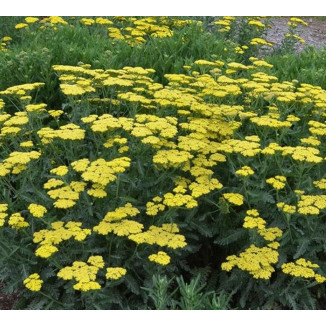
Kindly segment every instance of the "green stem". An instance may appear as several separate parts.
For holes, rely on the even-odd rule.
[[[41,291],[38,291],[38,292],[52,301],[58,304],[59,304],[59,305],[64,307],[64,304],[54,299],[48,295]]]
[[[120,175],[119,173],[117,177],[116,188],[116,197],[117,199],[119,195],[120,181]]]
[[[109,254],[108,262],[108,266],[110,266],[111,255],[112,245],[113,235],[111,235],[110,238],[109,242],[109,246],[108,250]]]
[[[244,178],[243,183],[244,195],[249,208],[250,210],[251,208],[250,201],[249,199],[247,187],[247,178]]]

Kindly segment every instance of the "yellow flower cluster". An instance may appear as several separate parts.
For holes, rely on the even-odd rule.
[[[326,208],[326,195],[302,195],[299,200],[298,203],[298,211],[300,214],[307,215],[317,215],[321,212],[319,211]]]
[[[127,271],[125,268],[119,267],[110,267],[106,269],[106,278],[112,280],[117,280],[126,275]]]
[[[34,145],[32,141],[24,141],[26,142],[22,142],[21,141],[20,146],[24,148],[29,148],[34,146]]]
[[[103,219],[98,225],[93,228],[94,231],[100,234],[105,235],[112,232],[118,236],[128,236],[131,234],[139,234],[142,230],[144,226],[141,223],[131,220],[125,218],[129,216],[133,217],[140,213],[140,211],[129,203],[124,205],[126,206],[119,207],[113,211],[108,212]]]
[[[305,144],[313,146],[318,146],[322,143],[316,138],[317,137],[312,136],[305,138],[301,138],[300,141],[302,144]]]
[[[257,210],[253,209],[254,210],[250,210],[246,211],[247,215],[244,220],[245,221],[243,225],[244,228],[251,228],[249,229],[257,228],[257,231],[259,235],[263,237],[266,241],[270,241],[271,242],[275,240],[277,238],[281,237],[283,233],[282,230],[276,227],[270,228],[266,228],[266,221],[260,217],[259,218],[259,214]]]
[[[41,128],[37,133],[41,140],[43,144],[47,144],[51,143],[54,139],[69,140],[83,140],[85,135],[85,130],[84,130],[79,126],[72,123],[62,126],[57,130],[55,130],[49,127]]]
[[[95,88],[92,88],[94,87],[88,85],[88,83],[84,84],[86,83],[76,82],[78,83],[73,85],[69,84],[61,84],[60,86],[61,90],[65,95],[70,96],[80,96],[90,92],[95,92]]]
[[[116,118],[109,114],[104,114],[100,116],[94,115],[89,116],[81,119],[84,123],[90,123],[91,125],[91,129],[95,132],[99,132],[104,133],[104,132],[116,130],[120,128],[127,130],[131,129],[133,125],[133,119],[129,118],[119,117],[121,118]]]
[[[321,178],[323,179],[317,181],[313,181],[314,186],[318,188],[323,190],[326,189],[326,180],[325,178]]]
[[[138,244],[145,243],[152,245],[156,244],[162,247],[166,246],[173,249],[186,247],[185,237],[183,235],[177,234],[180,231],[176,224],[172,223],[173,224],[164,224],[160,227],[154,226],[150,226],[148,230],[140,233],[128,236],[128,238]]]
[[[47,106],[46,104],[42,103],[38,104],[32,104],[26,105],[25,109],[26,109],[27,112],[38,112],[45,111],[45,109]]]
[[[42,218],[43,217],[46,212],[47,214],[47,210],[44,206],[37,204],[30,204],[28,207],[28,209],[30,213],[33,217],[40,218]]]
[[[29,26],[27,25],[29,24],[23,23],[19,23],[15,25],[15,29],[21,29]]]
[[[6,52],[9,50],[6,47],[11,40],[12,42],[12,38],[8,36],[5,36],[0,39],[1,44],[0,42],[0,52]],[[1,108],[1,102],[0,104],[0,110]]]
[[[158,196],[157,196],[152,199],[154,201],[150,201],[146,203],[146,214],[150,216],[155,216],[157,215],[159,211],[164,211],[166,206],[161,203],[162,202],[162,198]]]
[[[166,252],[160,251],[156,254],[153,254],[148,257],[149,261],[154,262],[161,265],[166,265],[170,263],[170,256],[165,253]]]
[[[5,218],[9,215],[6,213],[8,209],[8,204],[0,204],[0,226],[1,228],[4,224],[5,222]]]
[[[61,180],[53,178],[49,179],[43,186],[44,189],[52,189],[64,184],[65,183]]]
[[[274,118],[269,115],[263,115],[259,117],[254,117],[250,118],[250,121],[255,124],[259,126],[261,126],[273,128],[277,129],[282,128],[290,128],[292,124],[288,121],[281,121],[276,118]]]
[[[234,22],[235,18],[230,16],[224,16],[223,19],[218,20],[214,22],[215,25],[220,26],[222,27],[217,30],[220,32],[226,32],[230,31],[232,22],[233,20]]]
[[[121,137],[117,137],[113,138],[110,138],[106,141],[107,142],[102,145],[107,148],[112,148],[115,144],[122,145],[126,144],[128,140],[127,138]]]
[[[296,206],[286,204],[283,202],[278,202],[277,205],[278,208],[285,213],[290,214],[294,214],[296,211]]]
[[[52,189],[47,192],[47,194],[56,201],[52,204],[57,208],[66,209],[73,207],[76,203],[78,201],[80,192],[84,191],[86,184],[83,182],[77,182],[73,181],[68,185],[63,185],[63,181],[55,179],[49,179],[44,185],[44,189]],[[63,187],[58,188],[61,184]]]
[[[300,42],[301,43],[305,43],[305,40],[299,36],[295,34],[289,33],[285,34],[284,36],[288,38],[292,38]],[[291,25],[294,25],[292,22]]]
[[[189,209],[193,208],[198,206],[198,202],[191,196],[190,195],[186,195],[179,193],[175,194],[169,193],[165,193],[164,196],[163,204],[169,207],[181,207],[183,206]]]
[[[181,151],[172,149],[170,150],[159,150],[153,157],[153,163],[157,165],[159,165],[167,169],[170,168],[177,168],[185,166],[193,156],[193,155],[186,151]]]
[[[57,28],[53,26],[60,25],[66,25],[69,23],[62,18],[63,17],[55,16],[48,16],[50,17],[46,17],[41,20],[40,21],[41,24],[45,24],[39,28],[44,29],[41,27],[49,26],[54,27],[54,30]]]
[[[99,159],[91,163],[82,174],[82,178],[86,181],[91,181],[91,182],[105,186],[116,179],[115,173],[121,173],[125,172],[126,168],[130,166],[130,158],[126,157],[121,157],[108,162],[103,159]]]
[[[20,152],[16,151],[11,153],[10,153],[8,158],[4,159],[0,164],[0,177],[6,176],[7,175],[11,173],[14,174],[18,174],[27,169],[27,164],[33,160],[34,160],[38,159],[41,155],[40,153],[36,151],[26,152]]]
[[[309,126],[312,126],[309,129],[310,133],[314,135],[322,136],[326,135],[326,124],[324,123],[312,120],[311,119],[308,123]]]
[[[30,100],[32,97],[29,95],[32,91],[37,89],[45,85],[44,83],[26,83],[28,84],[24,84],[12,86],[3,91],[0,91],[0,95],[4,95],[9,96],[18,97],[18,99],[22,101],[26,100]]]
[[[1,121],[5,121],[2,128],[1,129],[1,135],[0,135],[2,138],[10,134],[15,134],[19,133],[22,129],[22,127],[26,125],[29,121],[29,119],[26,112],[17,112],[12,116],[9,114],[0,114],[0,119]]]
[[[277,251],[272,249],[273,248],[265,247],[260,248],[252,245],[243,252],[238,256],[233,255],[226,258],[227,262],[222,263],[221,268],[226,271],[230,271],[236,266],[240,269],[249,273],[256,279],[270,279],[271,275],[275,270],[271,265],[277,263],[279,255]]]
[[[52,117],[57,118],[61,116],[63,113],[64,115],[64,111],[60,110],[48,110],[48,115],[49,113]]]
[[[151,37],[160,38],[171,37],[173,34],[173,30],[170,28],[177,28],[194,23],[198,23],[192,20],[184,20],[169,18],[169,22],[166,18],[160,17],[147,17],[138,19],[132,17],[125,19],[133,24],[130,26],[120,28],[116,27],[108,27],[109,37],[120,40],[124,41],[132,47],[138,45],[145,43],[147,37]]]
[[[62,165],[63,166],[60,166],[56,168],[50,170],[50,173],[54,174],[58,176],[65,176],[68,172],[68,168],[66,166]]]
[[[224,186],[215,178],[211,178],[210,176],[204,175],[200,175],[202,176],[196,177],[196,182],[192,182],[189,186],[189,190],[191,190],[191,196],[195,198],[197,198],[205,194],[207,194],[216,189],[220,189]]]
[[[241,206],[243,203],[243,199],[244,199],[243,195],[242,195],[238,193],[224,193],[223,196],[226,200],[232,204],[233,204],[237,206]]]
[[[236,171],[235,170],[235,174],[241,176],[246,177],[254,174],[254,172],[251,167],[247,166],[244,166],[242,167]]]
[[[135,118],[136,121],[130,134],[138,138],[144,138],[140,141],[145,144],[149,144],[155,148],[160,148],[163,144],[163,146],[167,146],[167,139],[171,139],[176,135],[178,131],[176,127],[177,119],[173,117],[161,118],[157,117],[154,115],[143,114],[145,115],[136,115]]]
[[[271,42],[269,42],[262,38],[253,38],[250,42],[251,45],[262,45],[273,46],[273,43]]]
[[[234,139],[229,139],[221,142],[219,146],[217,146],[218,150],[219,150],[226,153],[237,153],[247,157],[252,157],[256,155],[261,152],[260,145],[260,143],[255,141],[251,141]]]
[[[256,228],[259,230],[264,229],[266,224],[266,221],[260,217],[259,216],[259,212],[255,209],[251,209],[253,210],[247,210],[246,214],[247,214],[244,220],[245,221],[243,225],[244,228],[249,228],[251,229]]]
[[[282,264],[281,268],[282,268],[283,273],[291,275],[296,277],[309,278],[313,278],[319,283],[323,283],[326,281],[326,277],[325,277],[317,273],[313,270],[319,268],[319,265],[311,262],[310,261],[303,258],[300,258],[294,262],[286,263]]]
[[[313,147],[308,147],[298,146],[294,147],[288,146],[286,146],[282,148],[282,154],[283,156],[290,155],[295,160],[299,161],[303,161],[311,163],[319,163],[323,161],[323,158],[319,156],[320,152],[319,150]]]
[[[226,258],[227,262],[222,263],[222,270],[230,271],[236,266],[242,270],[249,272],[255,279],[269,279],[275,270],[271,265],[277,263],[279,253],[275,250],[279,247],[279,243],[275,241],[277,238],[281,237],[283,233],[282,230],[276,227],[266,228],[266,221],[259,216],[259,212],[255,209],[247,210],[247,214],[244,220],[243,228],[247,228],[252,229],[256,228],[259,235],[269,242],[267,246],[259,248],[252,244],[252,245],[239,255],[239,257],[233,255]]]
[[[60,221],[51,223],[51,230],[43,229],[33,233],[33,242],[41,244],[35,253],[38,257],[47,258],[59,250],[57,247],[62,241],[66,241],[73,238],[77,241],[83,241],[87,236],[91,234],[91,229],[81,228],[82,223],[70,221],[65,224],[63,222]]]
[[[28,290],[35,292],[40,291],[43,283],[43,280],[40,279],[40,275],[36,273],[29,275],[23,282],[23,283]]]
[[[26,17],[25,19],[26,23],[31,24],[35,23],[35,22],[39,21],[39,18],[35,17]]]
[[[71,266],[67,266],[61,269],[57,274],[58,277],[66,280],[70,280],[74,279],[77,283],[72,287],[76,290],[86,292],[92,290],[97,290],[101,289],[101,285],[96,281],[96,277],[99,270],[104,267],[104,262],[102,256],[90,256],[87,263],[80,261],[75,261]]]
[[[285,187],[286,177],[278,175],[277,176],[267,179],[266,178],[266,183],[271,184],[274,189],[279,190],[283,189]]]
[[[296,17],[291,17],[289,21],[290,22],[296,24],[300,24],[304,26],[308,26],[307,22],[306,22],[300,18]]]
[[[217,60],[213,62],[211,61],[205,60],[199,59],[201,60],[197,60],[193,63],[197,65],[211,66],[220,67],[224,66],[224,63],[221,61]]]
[[[15,229],[19,229],[24,228],[29,226],[29,223],[25,221],[25,220],[21,215],[20,213],[14,213],[9,217],[8,224],[11,228]]]

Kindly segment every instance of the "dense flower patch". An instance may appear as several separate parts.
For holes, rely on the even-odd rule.
[[[320,289],[326,281],[322,221],[326,207],[324,169],[326,149],[323,140],[325,133],[326,91],[319,86],[292,80],[279,80],[273,73],[273,65],[257,56],[249,56],[247,61],[200,59],[185,64],[181,73],[164,73],[165,84],[159,82],[153,67],[92,68],[91,64],[67,65],[56,64],[52,66],[65,102],[61,107],[51,107],[46,103],[37,103],[35,94],[47,85],[43,82],[23,83],[0,91],[0,184],[2,188],[0,208],[1,244],[17,261],[21,270],[15,276],[28,290],[44,296],[54,305],[61,301],[66,308],[74,307],[73,299],[81,292],[85,301],[88,295],[110,296],[110,304],[116,303],[125,308],[125,300],[113,296],[128,291],[139,297],[143,282],[159,272],[171,276],[209,266],[213,275],[218,275],[222,285],[216,287],[230,291],[245,291],[255,293],[290,281],[287,294],[303,284]],[[86,26],[101,25],[108,29],[109,38],[126,42],[131,46],[146,46],[146,39],[173,37],[173,30],[190,25],[193,21],[158,17],[141,19],[117,17],[112,19],[100,18],[81,18],[75,22]],[[60,25],[76,26],[60,17],[49,17],[42,20],[29,17],[15,29],[59,29]],[[251,37],[248,43],[228,49],[242,56],[258,45],[273,46],[262,38]],[[207,266],[196,266],[194,255],[204,255],[200,248],[208,240],[213,251]],[[231,33],[236,20],[230,16],[214,22],[220,33]],[[258,33],[267,26],[258,18],[248,18],[244,24]],[[277,298],[262,297],[262,304],[287,304],[281,293]],[[291,28],[306,22],[296,18],[290,20]]]

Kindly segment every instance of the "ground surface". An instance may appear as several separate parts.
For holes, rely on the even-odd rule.
[[[298,31],[298,35],[303,38],[307,42],[304,44],[298,44],[298,50],[300,51],[306,46],[310,45],[316,48],[321,48],[326,46],[326,19],[316,18],[318,17],[302,18],[308,23],[308,27],[300,27]],[[268,32],[266,38],[268,41],[272,41],[276,43],[276,45],[280,45],[284,35],[288,33],[288,28],[287,23],[289,19],[288,17],[278,17],[276,18],[272,18],[271,21],[272,28]]]
[[[3,288],[4,286],[1,282],[0,285],[0,310],[10,310],[17,299],[17,294],[11,294],[9,295],[3,294]]]

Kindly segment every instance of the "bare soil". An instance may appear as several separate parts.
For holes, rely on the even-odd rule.
[[[0,310],[11,310],[14,304],[18,297],[18,294],[4,294],[3,292],[4,284],[2,283],[0,283]]]

